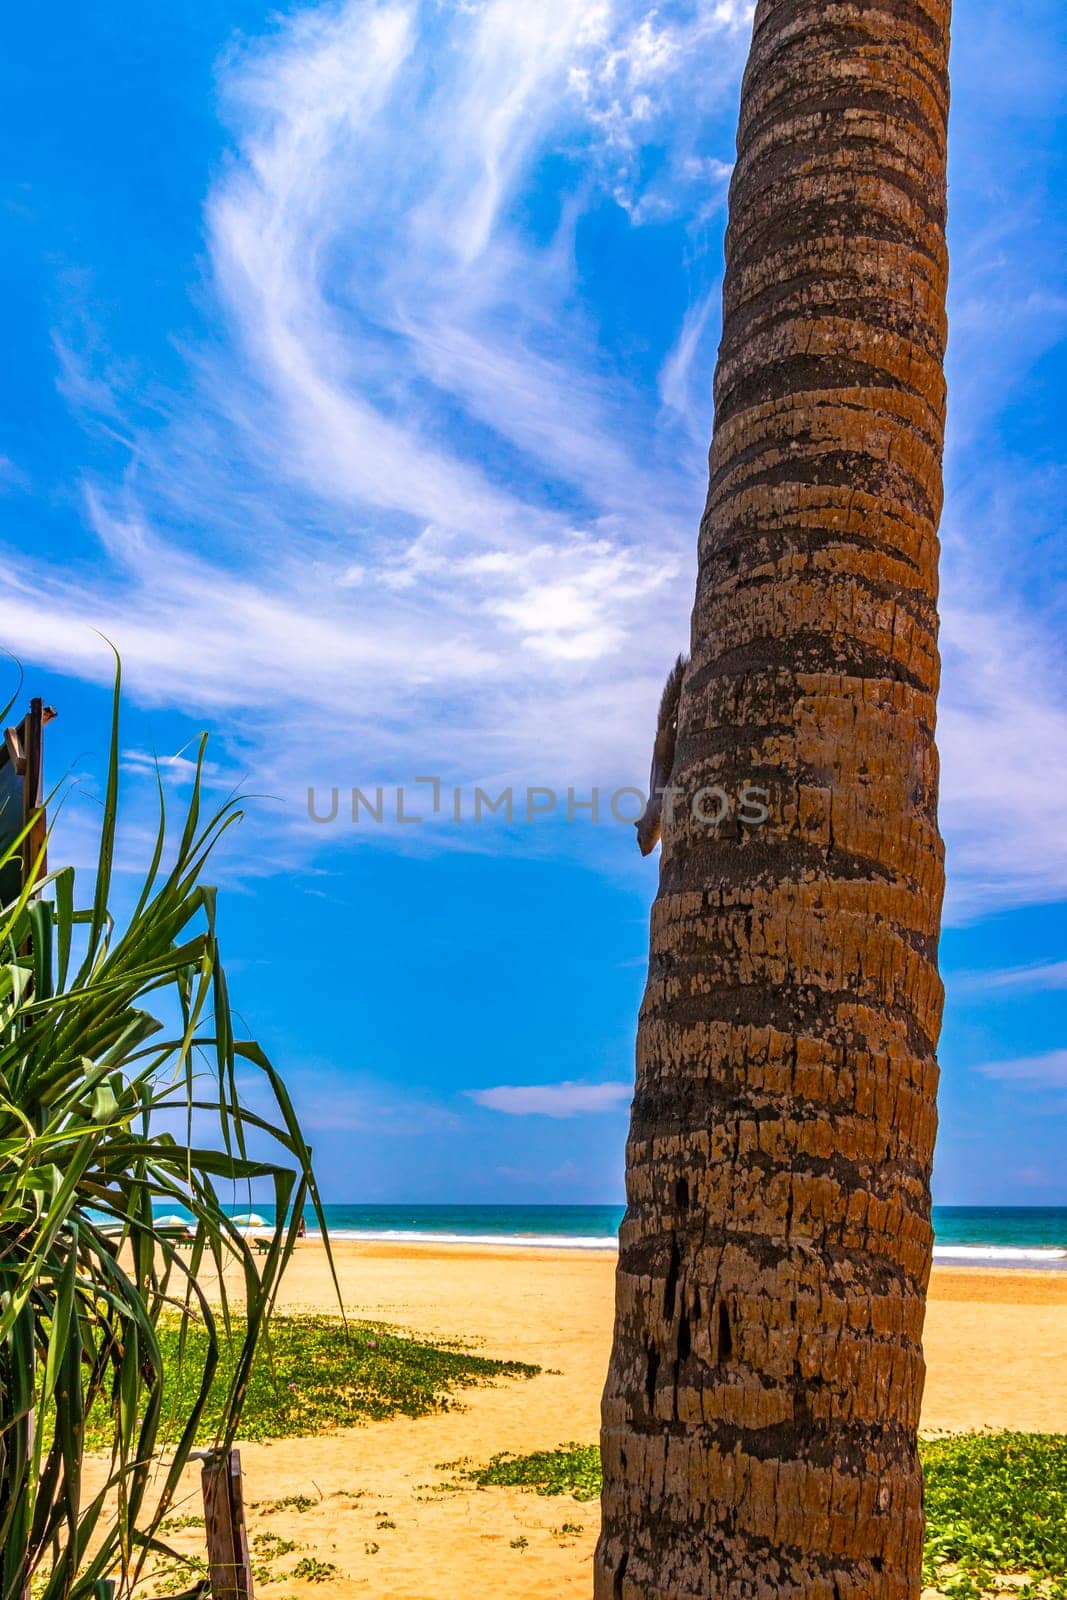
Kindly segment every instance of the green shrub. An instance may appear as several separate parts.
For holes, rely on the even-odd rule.
[[[0,911],[0,1600],[18,1600],[31,1581],[39,1600],[92,1600],[97,1579],[116,1574],[125,1595],[138,1582],[195,1441],[206,1438],[224,1450],[237,1433],[246,1388],[306,1200],[320,1212],[307,1148],[282,1081],[255,1042],[236,1039],[216,932],[216,891],[203,881],[211,851],[240,815],[233,800],[205,818],[200,802],[205,740],[198,747],[191,798],[176,831],[167,825],[161,784],[158,832],[135,907],[119,925],[108,904],[118,835],[119,681],[117,676],[96,875],[83,902],[71,866],[53,872]],[[178,1307],[197,1321],[199,1379],[184,1389],[182,1416],[169,1428],[167,1468],[157,1470],[167,1373],[182,1351],[182,1331],[161,1334],[164,1306]],[[278,1221],[258,1258],[228,1216],[218,1185],[249,1187],[253,1180],[271,1195]],[[197,1270],[208,1261],[222,1283],[224,1264],[238,1264],[236,1303],[214,1313],[196,1283]],[[81,1472],[86,1420],[111,1457],[103,1485],[87,1496]],[[195,1242],[186,1256],[173,1229],[158,1227],[154,1213],[179,1209],[194,1218]],[[240,1075],[259,1079],[255,1113],[241,1103]],[[215,1134],[201,1145],[191,1135],[211,1121]],[[21,838],[0,856],[0,869],[21,847]],[[247,1151],[252,1131],[261,1155]]]

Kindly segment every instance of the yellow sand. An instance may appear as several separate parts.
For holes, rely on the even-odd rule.
[[[422,1334],[471,1340],[486,1355],[529,1361],[559,1371],[464,1393],[464,1409],[435,1417],[379,1423],[334,1436],[241,1447],[248,1500],[254,1504],[300,1493],[318,1501],[308,1513],[250,1511],[251,1534],[268,1529],[338,1567],[338,1575],[318,1586],[290,1580],[261,1589],[262,1596],[374,1596],[376,1600],[548,1600],[589,1595],[598,1506],[508,1489],[433,1492],[450,1474],[439,1465],[465,1456],[480,1464],[499,1451],[523,1452],[597,1438],[599,1400],[610,1342],[615,1255],[606,1252],[340,1243],[336,1247],[345,1305],[354,1315],[386,1321]],[[943,1269],[934,1274],[927,1325],[928,1378],[923,1428],[955,1431],[985,1427],[1067,1431],[1067,1391],[1056,1377],[1067,1365],[1067,1275]],[[281,1306],[287,1310],[329,1309],[335,1305],[322,1249],[308,1241],[288,1271]],[[184,1550],[202,1549],[202,1532],[195,1530],[173,1541]],[[196,1479],[190,1476],[188,1511],[198,1511]],[[564,1522],[582,1526],[578,1535],[558,1532]]]

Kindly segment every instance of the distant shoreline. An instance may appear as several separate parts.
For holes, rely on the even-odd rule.
[[[399,1244],[416,1243],[435,1245],[457,1244],[539,1249],[590,1250],[617,1251],[617,1235],[571,1235],[560,1233],[507,1233],[499,1232],[483,1233],[398,1229],[372,1230],[350,1229],[330,1226],[330,1239],[375,1243]],[[322,1238],[317,1229],[308,1228],[308,1237]]]
[[[616,1235],[572,1236],[562,1234],[437,1232],[426,1230],[387,1229],[383,1230],[331,1228],[330,1240],[396,1246],[419,1245],[434,1247],[458,1247],[580,1252],[617,1251]],[[990,1245],[934,1245],[934,1265],[1025,1270],[1067,1270],[1067,1249],[1052,1247],[1017,1247]],[[321,1240],[321,1232],[309,1227],[308,1240]]]
[[[326,1224],[333,1240],[397,1248],[433,1246],[449,1252],[465,1246],[473,1250],[496,1248],[517,1252],[555,1251],[574,1256],[616,1252],[618,1231],[625,1212],[622,1205],[386,1204],[325,1204]],[[937,1266],[1058,1272],[1067,1270],[1067,1207],[933,1207],[934,1259]],[[262,1227],[273,1227],[273,1207],[246,1202],[228,1207],[235,1219],[252,1221]],[[319,1235],[318,1218],[308,1209],[304,1210],[309,1238]]]

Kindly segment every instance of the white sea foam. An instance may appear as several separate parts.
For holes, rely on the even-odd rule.
[[[616,1236],[546,1234],[466,1233],[411,1230],[369,1230],[330,1228],[330,1238],[334,1240],[354,1240],[368,1242],[498,1245],[512,1247],[576,1249],[615,1249],[618,1245]],[[309,1237],[317,1236],[309,1230]]]
[[[935,1244],[933,1253],[935,1261],[950,1262],[957,1261],[975,1264],[981,1263],[1006,1265],[1026,1263],[1052,1267],[1067,1267],[1067,1249],[1056,1247],[1031,1247],[978,1244]]]
[[[387,1230],[331,1228],[331,1239],[371,1242],[496,1246],[515,1248],[585,1250],[614,1250],[617,1246],[616,1235],[573,1235],[538,1233],[475,1233],[398,1229]],[[934,1244],[935,1262],[1009,1267],[1010,1265],[1067,1269],[1067,1248],[1010,1246],[977,1244]],[[316,1232],[309,1230],[309,1237],[318,1237]]]

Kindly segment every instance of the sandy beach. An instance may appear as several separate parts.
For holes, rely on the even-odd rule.
[[[375,1596],[377,1600],[544,1600],[557,1596],[589,1596],[598,1506],[506,1488],[439,1487],[456,1479],[442,1464],[466,1458],[479,1465],[501,1450],[523,1453],[569,1441],[594,1442],[612,1319],[614,1252],[358,1243],[340,1241],[335,1248],[345,1306],[352,1316],[384,1321],[425,1336],[463,1340],[486,1355],[535,1363],[546,1369],[541,1376],[465,1392],[462,1409],[414,1421],[402,1418],[330,1436],[242,1446],[251,1535],[269,1530],[338,1569],[325,1585],[288,1580],[263,1588],[264,1595]],[[940,1268],[934,1272],[927,1325],[928,1376],[923,1430],[931,1432],[1000,1428],[1067,1432],[1067,1392],[1054,1376],[1067,1365],[1067,1273]],[[323,1250],[308,1240],[288,1270],[280,1302],[282,1311],[331,1310],[336,1305]],[[266,1510],[265,1505],[298,1494],[316,1502],[303,1512]],[[200,1549],[201,1534],[176,1537],[178,1548]],[[187,1510],[198,1511],[198,1485],[191,1474]]]

